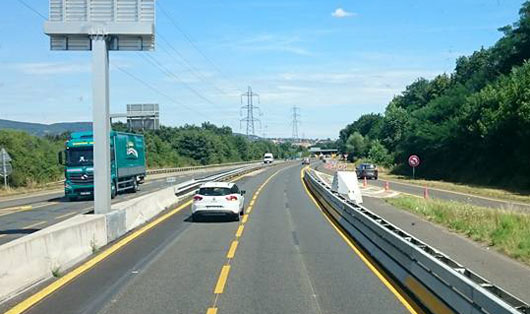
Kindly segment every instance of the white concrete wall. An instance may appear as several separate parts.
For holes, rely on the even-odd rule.
[[[5,299],[34,284],[52,277],[53,270],[63,271],[92,254],[94,248],[98,248],[107,244],[107,235],[105,217],[101,215],[78,215],[57,224],[4,244],[0,246],[0,300]]]

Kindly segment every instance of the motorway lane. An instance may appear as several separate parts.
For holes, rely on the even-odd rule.
[[[93,210],[93,201],[89,200],[70,202],[64,198],[64,191],[59,195],[51,194],[47,196],[39,196],[24,198],[24,204],[33,206],[27,210],[21,210],[11,213],[5,210],[0,209],[0,245],[25,235],[32,233],[78,214],[88,212]],[[140,186],[140,190],[136,193],[126,193],[118,195],[113,201],[113,204],[144,195],[161,189],[169,186],[165,178],[161,178],[147,181]],[[176,182],[171,184],[174,185],[194,178],[198,178],[218,173],[222,171],[218,169],[216,170],[205,171],[183,174],[175,173]],[[6,204],[0,203],[3,207]]]
[[[530,211],[530,204],[519,203],[493,199],[465,194],[457,192],[448,191],[429,188],[429,197],[434,198],[467,203],[479,206],[500,209],[526,211]],[[423,197],[424,193],[424,187],[401,183],[393,181],[390,184],[390,190],[413,195]],[[367,180],[368,185],[376,186],[381,188],[385,188],[385,180],[380,179],[378,180]],[[333,175],[335,171],[324,168],[322,163],[319,163],[313,168],[319,171]]]
[[[247,191],[246,208],[252,210],[244,222],[214,221],[191,223],[189,207],[179,212],[124,247],[69,284],[39,303],[27,312],[37,313],[205,313],[209,307],[216,307],[219,313],[404,313],[409,312],[370,270],[335,231],[305,193],[300,180],[300,165],[274,166],[254,175],[243,177],[239,184]],[[231,267],[221,293],[215,294],[213,288],[219,285],[221,269],[229,263]],[[227,253],[234,240],[240,241],[233,258],[227,258]],[[261,189],[262,183],[279,169],[285,169],[278,173]],[[257,189],[259,194],[253,203],[251,198]],[[244,230],[236,237],[238,229]]]

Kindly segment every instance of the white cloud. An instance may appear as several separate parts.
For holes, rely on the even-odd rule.
[[[355,14],[357,13],[349,12],[341,8],[337,8],[331,15],[336,18],[343,18],[353,16],[357,15]]]

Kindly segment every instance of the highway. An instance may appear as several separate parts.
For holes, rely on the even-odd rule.
[[[293,163],[273,166],[244,176],[238,181],[241,188],[247,191],[246,204],[247,215],[239,222],[212,220],[201,222],[191,222],[189,202],[170,212],[153,227],[122,247],[119,242],[101,250],[103,256],[106,250],[116,249],[93,267],[77,274],[75,280],[70,281],[53,293],[38,293],[39,302],[26,313],[71,313],[318,313],[414,313],[413,305],[348,239],[329,221],[306,191],[300,177],[301,165]],[[35,291],[50,283],[46,282]],[[24,300],[20,298],[11,302]]]
[[[25,235],[39,230],[71,217],[77,214],[89,212],[93,210],[93,200],[83,200],[71,202],[64,198],[64,191],[48,193],[9,198],[5,200],[0,200],[0,245]],[[136,193],[125,193],[117,196],[112,203],[116,203],[147,194],[168,186],[166,177],[161,178],[158,174],[155,179],[149,180],[140,186],[140,190]],[[217,169],[215,170],[206,170],[195,172],[168,174],[168,176],[176,178],[175,184],[189,180],[193,178],[202,177],[214,174],[222,171]]]
[[[500,209],[524,211],[530,211],[530,204],[502,200],[478,196],[451,191],[429,188],[428,191],[429,197],[452,201],[463,202],[478,206]],[[424,187],[410,184],[391,181],[389,185],[390,190],[399,192],[405,194],[423,197],[424,195]],[[375,186],[381,188],[385,188],[385,181],[383,178],[378,180],[367,180],[368,186]],[[334,174],[336,170],[333,170],[325,168],[323,163],[319,163],[315,168],[317,170],[329,174]]]

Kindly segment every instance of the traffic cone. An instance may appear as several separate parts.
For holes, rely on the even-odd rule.
[[[364,176],[363,187],[367,187],[367,178],[365,177]]]
[[[429,194],[428,187],[426,186],[424,186],[424,199],[429,199]]]
[[[385,181],[385,186],[384,184],[385,191],[389,191],[390,189],[389,182],[387,181]]]

